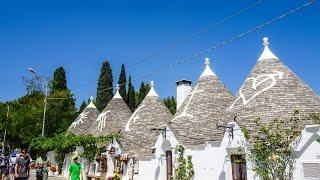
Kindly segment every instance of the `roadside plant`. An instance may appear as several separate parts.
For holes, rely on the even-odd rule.
[[[294,162],[295,162],[293,154],[293,145],[295,141],[300,134],[298,130],[298,118],[297,116],[298,112],[296,111],[293,116],[287,121],[276,119],[268,123],[262,123],[260,119],[256,119],[255,123],[257,127],[257,131],[251,135],[247,133],[246,136],[247,140],[250,142],[251,146],[249,157],[249,159],[253,164],[253,169],[262,179],[267,180],[288,180],[292,179],[293,170]],[[245,132],[249,132],[246,129]]]
[[[177,145],[176,149],[178,152],[178,165],[176,169],[175,168],[175,173],[174,180],[190,180],[193,178],[194,174],[194,170],[192,161],[192,157],[191,156],[187,156],[187,160],[184,155],[185,153],[185,149],[183,145],[179,144],[180,145]]]

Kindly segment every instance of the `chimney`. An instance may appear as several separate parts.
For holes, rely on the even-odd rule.
[[[177,111],[182,104],[184,100],[191,91],[192,89],[191,83],[192,83],[191,81],[183,79],[183,80],[176,81],[177,89],[177,107],[176,105]]]

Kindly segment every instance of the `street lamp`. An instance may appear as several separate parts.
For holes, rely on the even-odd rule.
[[[44,135],[44,129],[45,125],[46,113],[47,105],[48,89],[48,83],[44,78],[45,85],[44,83],[45,88],[45,92],[44,105],[43,116],[42,131],[42,138]],[[42,78],[34,69],[29,67],[30,68],[27,68],[28,71],[35,75],[36,79],[40,79]]]

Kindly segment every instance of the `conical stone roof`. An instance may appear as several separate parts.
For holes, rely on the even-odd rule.
[[[178,141],[184,145],[189,146],[203,144],[208,141],[218,141],[222,140],[224,132],[223,130],[218,130],[216,127],[217,124],[224,124],[227,118],[225,112],[226,109],[235,98],[232,94],[226,87],[217,77],[210,68],[209,64],[209,60],[207,57],[205,62],[206,66],[204,71],[201,75],[196,85],[184,101],[169,124],[170,128],[173,132]]]
[[[140,157],[147,157],[152,155],[152,149],[160,133],[159,130],[151,130],[154,129],[158,129],[162,127],[173,117],[163,102],[160,98],[155,91],[153,86],[153,82],[151,80],[151,88],[149,92],[141,103],[134,112],[131,117],[127,120],[123,137],[120,141],[121,146],[124,153],[128,153]]]
[[[132,114],[131,110],[129,108],[126,103],[120,95],[119,92],[119,85],[117,85],[117,91],[113,98],[111,100],[97,118],[91,129],[92,129],[92,134],[95,136],[101,136],[110,134],[115,133],[123,132],[125,127],[125,124]]]
[[[81,113],[70,126],[68,130],[71,133],[77,135],[90,134],[91,132],[90,130],[96,119],[99,115],[100,113],[95,106],[92,101],[92,97],[91,96],[91,101],[89,104]]]
[[[245,126],[251,130],[255,130],[255,124],[254,122],[256,118],[261,118],[262,123],[270,121],[276,118],[285,119],[292,117],[294,111],[298,109],[301,122],[300,123],[302,129],[305,124],[314,124],[312,120],[311,121],[308,114],[313,113],[320,112],[320,97],[294,73],[277,58],[271,51],[268,46],[269,45],[268,38],[263,38],[264,50],[258,61],[241,87],[238,93],[237,98],[227,110],[234,116],[236,116],[236,121],[241,125]]]

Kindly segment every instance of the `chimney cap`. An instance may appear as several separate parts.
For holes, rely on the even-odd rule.
[[[183,79],[176,81],[176,85],[186,84],[191,85],[192,83],[192,81],[184,79]]]

